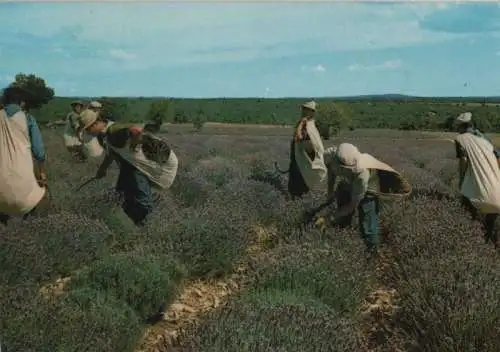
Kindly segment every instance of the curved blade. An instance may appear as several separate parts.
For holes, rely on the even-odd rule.
[[[95,179],[97,178],[93,177],[92,178],[86,181],[77,188],[76,191],[79,191],[84,187],[93,181],[97,180]]]

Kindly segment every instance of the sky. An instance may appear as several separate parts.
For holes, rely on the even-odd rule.
[[[130,96],[203,97],[315,97],[375,94],[405,94],[423,96],[500,96],[500,3],[419,2],[365,3],[304,2],[243,2],[186,3],[92,2],[63,3],[57,2],[36,3],[0,2],[0,86],[6,86],[18,72],[39,74],[53,88],[58,96]]]

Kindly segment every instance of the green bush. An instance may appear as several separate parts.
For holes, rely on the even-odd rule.
[[[31,219],[23,222],[12,221],[9,225],[9,236],[0,236],[0,279],[3,284],[14,284],[28,281],[41,282],[53,279],[60,276],[67,276],[74,270],[91,263],[95,260],[104,256],[108,251],[113,235],[102,222],[77,215],[65,213],[61,213],[42,218]]]
[[[251,351],[343,351],[357,351],[361,349],[357,339],[357,332],[352,321],[340,318],[334,311],[314,300],[306,300],[302,297],[297,297],[292,294],[280,293],[271,299],[265,294],[246,296],[239,300],[232,301],[229,305],[210,314],[198,328],[191,332],[188,330],[189,335],[182,346],[185,350],[213,352],[224,351],[230,352]]]
[[[345,251],[336,248],[328,250],[319,248],[309,248],[305,246],[295,246],[287,251],[288,259],[282,259],[269,265],[263,265],[256,275],[257,278],[254,285],[254,290],[259,293],[272,292],[281,292],[285,295],[290,294],[294,296],[309,297],[332,309],[338,314],[353,314],[367,292],[367,286],[366,273],[360,262],[344,255]]]
[[[24,294],[24,297],[17,296],[18,305],[10,309],[10,314],[2,316],[2,334],[1,339],[2,349],[8,352],[12,351],[35,352],[68,352],[91,351],[116,352],[132,352],[141,336],[143,327],[134,311],[124,302],[120,301],[105,293],[86,288],[82,290],[73,291],[60,297],[44,298],[31,292],[17,291],[17,295]]]
[[[414,341],[420,351],[481,351],[490,352],[497,351],[500,344],[499,328],[500,324],[500,302],[498,295],[500,284],[498,277],[500,262],[492,249],[484,245],[480,224],[471,222],[467,215],[457,202],[416,199],[404,207],[397,215],[398,221],[393,230],[398,234],[394,239],[394,261],[391,265],[392,281],[397,285],[400,296],[398,320],[406,329],[406,337]],[[416,230],[411,221],[417,214],[420,224]]]
[[[145,254],[131,253],[125,253],[111,256],[96,262],[76,274],[69,284],[69,290],[85,288],[91,288],[124,301],[133,308],[141,319],[146,319],[155,314],[162,305],[168,306],[175,298],[179,289],[179,285],[186,274],[181,266],[167,258]]]
[[[249,241],[248,227],[228,214],[224,217],[217,217],[200,215],[181,222],[177,225],[177,229],[170,233],[174,252],[181,262],[185,264],[188,269],[191,276],[200,277],[208,275],[211,276],[216,276],[224,274],[230,271],[237,260],[244,254]]]

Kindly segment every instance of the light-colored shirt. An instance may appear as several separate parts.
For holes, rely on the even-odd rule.
[[[78,127],[79,127],[79,117],[80,115],[73,111],[67,114],[66,121],[69,121],[72,127],[74,132],[76,132]]]
[[[45,148],[41,132],[37,123],[34,117],[30,113],[25,113],[27,121],[27,125],[31,146],[32,155],[36,160],[41,161],[45,161]],[[17,112],[21,111],[21,106],[14,104],[9,104],[4,107],[7,117],[10,118],[16,114]]]
[[[325,152],[324,157],[328,172],[328,193],[329,197],[333,193],[336,181],[339,179],[347,183],[351,186],[351,198],[360,200],[364,198],[367,192],[372,191],[379,191],[379,184],[376,170],[364,169],[356,173],[347,168],[343,168],[335,155],[336,149],[334,148],[328,148]]]

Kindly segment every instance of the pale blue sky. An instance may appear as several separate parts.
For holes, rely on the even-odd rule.
[[[276,97],[292,96],[311,97],[395,93],[427,96],[500,95],[500,5],[495,3],[405,3],[383,4],[350,3],[129,3],[0,3],[0,85],[5,86],[17,72],[40,74],[62,96],[104,96],[239,97],[259,96]]]

